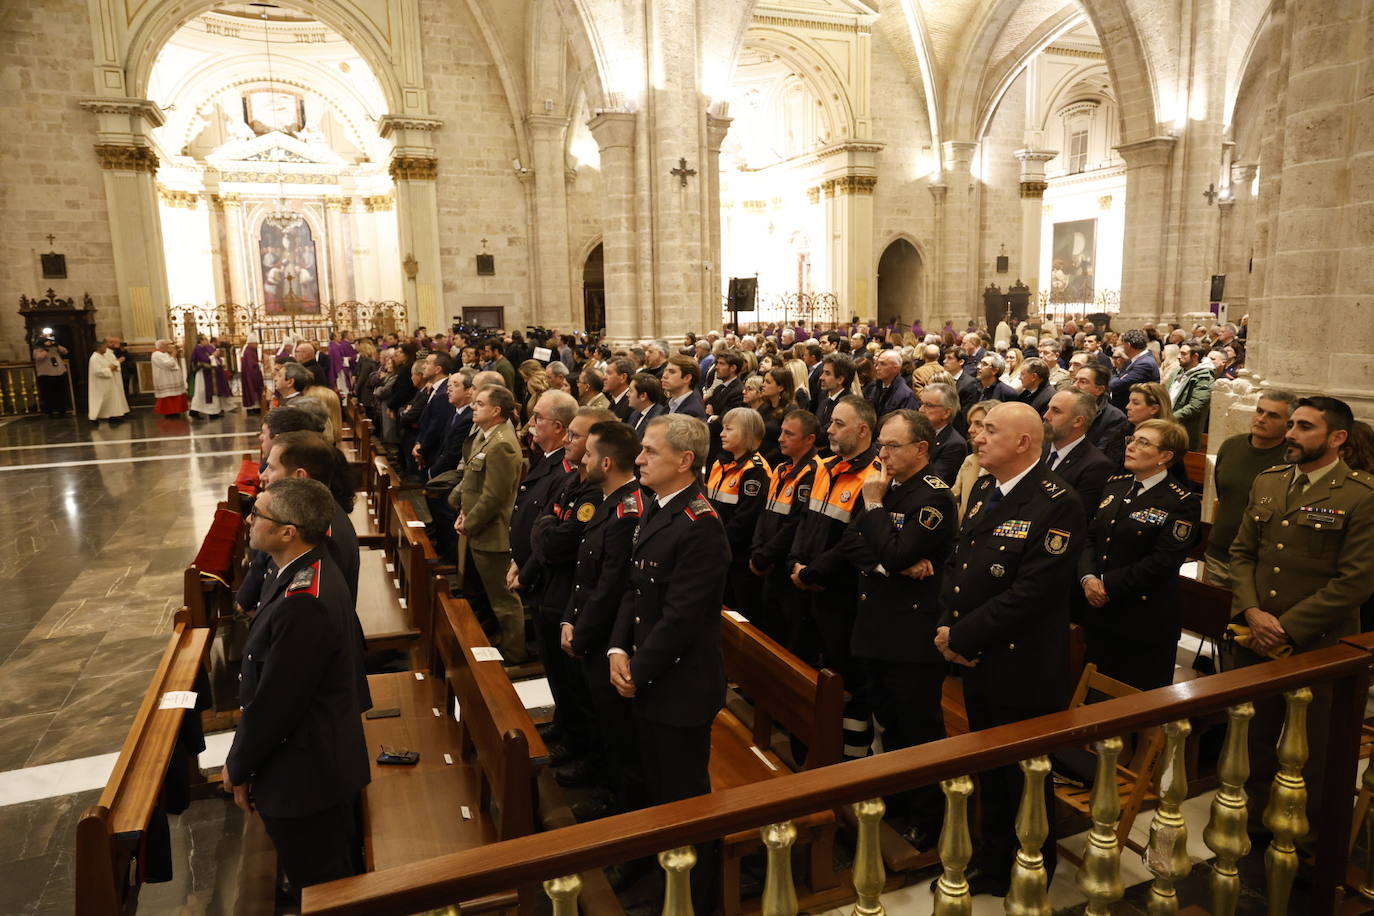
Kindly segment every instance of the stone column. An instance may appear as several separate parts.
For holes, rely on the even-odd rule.
[[[1116,147],[1126,163],[1125,238],[1127,242],[1123,255],[1120,314],[1112,321],[1115,330],[1124,330],[1154,320],[1164,309],[1166,259],[1171,189],[1170,165],[1176,138],[1160,136]]]
[[[951,321],[961,333],[968,314],[951,306],[943,297],[943,265],[945,260],[943,249],[945,210],[948,188],[943,182],[936,181],[927,186],[933,200],[932,244],[930,254],[929,275],[934,278],[931,286],[935,291],[935,300],[931,308],[926,309],[930,323],[936,327],[942,327],[946,321]]]
[[[943,307],[957,316],[982,315],[977,278],[977,214],[974,202],[971,162],[977,143],[964,141],[947,141],[942,144],[943,170],[941,182],[947,189],[944,195],[942,231],[938,238],[940,249],[940,269],[937,285],[937,296]]]
[[[880,321],[886,316],[876,316],[876,284],[872,281],[876,273],[873,233],[873,193],[877,180],[876,176],[851,174],[825,180],[821,185],[826,202],[834,291],[839,295],[841,314],[836,317],[844,322],[853,314],[863,319],[876,318]]]
[[[641,335],[641,316],[638,299],[639,284],[637,268],[638,242],[635,185],[635,148],[637,115],[631,112],[603,111],[597,113],[587,124],[600,149],[603,206],[602,233],[606,294],[606,332],[609,339],[618,343],[638,340]]]
[[[708,112],[706,118],[707,138],[704,162],[706,207],[714,200],[715,207],[706,211],[708,238],[707,248],[710,270],[705,272],[702,300],[702,323],[696,328],[699,334],[720,326],[722,318],[724,287],[722,260],[722,235],[720,213],[720,155],[722,143],[733,121],[724,115],[722,105],[722,114]]]
[[[1221,272],[1226,274],[1226,295],[1234,321],[1248,311],[1251,284],[1250,259],[1253,226],[1258,200],[1252,192],[1253,183],[1258,167],[1257,163],[1243,162],[1232,165],[1231,198],[1235,205],[1231,212],[1222,249]]]
[[[221,212],[220,224],[222,229],[224,268],[227,279],[225,290],[229,302],[240,305],[257,304],[258,297],[256,293],[261,287],[257,281],[256,259],[250,263],[246,257],[245,243],[247,235],[243,219],[242,197],[236,192],[212,196],[212,206]]]
[[[352,264],[346,233],[347,214],[352,206],[352,197],[325,197],[326,231],[328,238],[329,264],[329,274],[331,282],[330,297],[335,305],[355,298]]]
[[[532,313],[543,324],[561,329],[581,325],[580,312],[576,305],[570,267],[567,195],[564,146],[568,125],[567,117],[553,115],[531,115],[526,118],[533,160],[534,257],[536,306]]]
[[[119,326],[101,325],[97,334],[120,333],[132,343],[152,343],[166,332],[166,310],[170,304],[156,183],[158,160],[145,133],[164,124],[162,113],[152,101],[121,98],[91,98],[79,104],[97,117],[96,156],[103,171],[119,299]]]
[[[1020,267],[1021,280],[1030,290],[1033,310],[1040,290],[1040,271],[1043,259],[1042,251],[1043,196],[1048,185],[1044,169],[1047,162],[1055,158],[1060,152],[1053,150],[1021,149],[1013,153],[1021,164],[1020,187],[1022,218],[1022,263]]]
[[[432,133],[443,125],[436,119],[386,114],[380,121],[380,134],[395,143],[389,171],[395,185],[395,199],[401,256],[414,258],[417,268],[414,280],[408,282],[408,305],[410,324],[438,328],[448,326],[448,315],[443,302],[443,284],[437,198],[438,161],[432,144]]]

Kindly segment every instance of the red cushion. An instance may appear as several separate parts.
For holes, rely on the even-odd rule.
[[[241,494],[254,496],[260,491],[261,487],[258,462],[250,458],[245,458],[235,480],[235,486]]]
[[[194,563],[201,572],[212,574],[224,578],[228,578],[234,550],[243,521],[241,516],[229,509],[217,509],[215,517],[196,557]]]

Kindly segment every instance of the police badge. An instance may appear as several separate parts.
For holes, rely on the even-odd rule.
[[[1108,494],[1099,504],[1098,508],[1101,509],[1107,507],[1114,499],[1114,494]]]
[[[1044,543],[1046,551],[1050,554],[1056,556],[1063,555],[1067,550],[1070,538],[1069,532],[1057,529],[1049,529],[1046,535]]]
[[[576,517],[579,522],[585,523],[591,520],[595,513],[595,506],[591,503],[583,503],[577,510]]]
[[[1172,533],[1175,539],[1180,542],[1186,542],[1191,535],[1193,526],[1192,522],[1184,520],[1176,520],[1172,529]]]
[[[928,530],[934,530],[943,520],[943,516],[940,511],[930,506],[926,506],[921,509],[919,517],[919,521],[922,526]]]

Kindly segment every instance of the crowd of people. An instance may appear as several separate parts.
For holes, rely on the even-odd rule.
[[[406,476],[423,485],[435,547],[463,571],[460,585],[508,665],[539,657],[556,704],[550,740],[560,784],[596,786],[578,815],[592,817],[709,792],[710,728],[726,694],[718,633],[722,606],[746,617],[804,661],[845,677],[844,749],[851,758],[942,738],[941,686],[951,672],[960,675],[970,729],[984,729],[1063,709],[1069,697],[1069,623],[1082,626],[1088,659],[1103,673],[1141,690],[1172,684],[1183,619],[1176,575],[1204,531],[1198,488],[1182,467],[1205,433],[1212,383],[1244,358],[1244,327],[1103,329],[1072,321],[1034,334],[852,328],[814,333],[794,327],[613,348],[562,335],[452,335],[358,340],[355,357],[335,366],[309,342],[297,342],[274,361],[274,407],[261,419],[265,491],[253,511],[254,569],[238,602],[257,615],[245,659],[256,667],[235,747],[224,780],[237,788],[264,780],[271,742],[245,736],[276,717],[273,684],[300,712],[323,703],[368,708],[357,615],[330,610],[330,639],[301,648],[298,633],[262,634],[286,602],[356,600],[357,543],[346,520],[354,492],[338,445],[340,388],[358,398]],[[1339,399],[1264,390],[1249,431],[1220,443],[1205,579],[1234,593],[1235,621],[1222,661],[1239,666],[1318,647],[1360,629],[1359,609],[1374,588],[1372,434]],[[1006,893],[1022,773],[1014,766],[982,775],[982,842],[968,875],[975,893]],[[943,816],[940,793],[932,787],[889,799],[889,816],[919,850],[935,846]],[[308,844],[286,868],[298,885],[351,873],[348,851]],[[327,696],[299,697],[296,651],[330,654]],[[320,830],[349,820],[360,776],[341,764]],[[693,873],[694,895],[709,901],[715,851],[707,844]],[[1262,800],[1273,772],[1272,744],[1267,762],[1257,744],[1251,791]],[[1281,723],[1281,710],[1262,703],[1255,734]],[[295,798],[274,792],[277,819],[298,818]],[[268,822],[277,843],[301,843],[302,832]],[[350,748],[315,748],[349,761],[357,735],[349,728]],[[316,488],[281,489],[295,477],[318,481]],[[634,862],[612,878],[633,878]]]

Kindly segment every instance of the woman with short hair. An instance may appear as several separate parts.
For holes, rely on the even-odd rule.
[[[765,423],[758,411],[747,407],[738,407],[727,411],[722,419],[720,436],[722,456],[712,464],[707,477],[707,495],[725,528],[731,551],[731,559],[724,600],[726,606],[752,619],[756,618],[763,581],[748,569],[754,529],[766,498],[771,470],[770,464],[759,452],[765,433]]]

